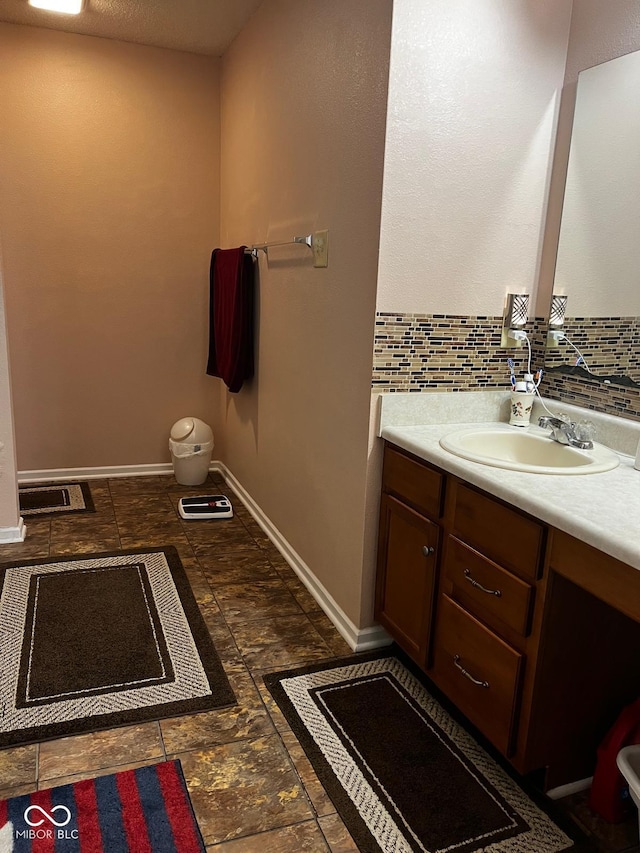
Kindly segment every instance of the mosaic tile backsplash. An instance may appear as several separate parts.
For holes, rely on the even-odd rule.
[[[599,381],[581,378],[577,379],[573,377],[555,373],[545,373],[540,390],[545,397],[563,401],[586,408],[636,420],[640,420],[640,389],[624,387],[620,385],[608,385]]]
[[[562,330],[566,336],[582,353],[590,369],[595,373],[604,374],[628,375],[636,382],[640,381],[640,317],[601,317],[593,318],[571,317],[565,318]],[[547,350],[545,361],[548,367],[563,364],[574,364],[577,356],[574,350],[565,342],[561,342],[559,346]]]
[[[517,376],[521,376],[526,369],[527,347],[501,349],[502,316],[473,316],[379,312],[376,316],[372,388],[382,392],[443,390],[460,391],[509,386],[509,372],[506,361],[510,357],[514,359]],[[548,398],[561,400],[592,409],[635,419],[640,419],[640,390],[547,372],[539,389]],[[614,358],[614,352],[626,350],[627,358],[630,347],[640,334],[638,324],[629,323],[629,318],[599,318],[584,331],[577,317],[565,322],[565,332],[584,354],[591,368],[611,372],[620,372]],[[525,327],[532,344],[532,366],[534,371],[544,364],[547,323],[543,318],[537,318]],[[549,350],[550,364],[574,363],[564,344],[564,350]]]
[[[385,391],[422,391],[431,389],[459,391],[495,387],[509,388],[509,372],[506,358],[513,357],[519,378],[526,369],[527,349],[523,348],[501,349],[502,316],[468,316],[429,314],[396,314],[379,312],[376,316],[376,326],[372,385],[374,389]]]
[[[601,375],[626,375],[636,382],[640,382],[640,317],[603,317],[593,318],[571,317],[565,319],[562,329],[567,337],[579,349],[591,371]],[[620,384],[607,384],[601,381],[584,377],[576,378],[565,374],[547,372],[540,387],[545,396],[566,401],[598,411],[602,411],[633,419],[640,419],[640,388],[626,387]],[[564,341],[559,346],[547,349],[545,356],[545,367],[550,368],[575,364],[578,354]]]

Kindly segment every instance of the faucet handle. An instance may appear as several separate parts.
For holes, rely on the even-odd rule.
[[[565,426],[572,429],[575,425],[567,414],[563,413],[559,413],[554,416],[541,416],[538,421],[539,426],[546,428],[559,429]]]
[[[538,421],[538,425],[543,428],[550,428],[555,429],[560,427],[565,421],[560,419],[559,417],[551,416],[541,416]]]
[[[596,434],[596,428],[592,421],[585,419],[581,419],[575,426],[574,432],[576,437],[579,441],[592,442]]]

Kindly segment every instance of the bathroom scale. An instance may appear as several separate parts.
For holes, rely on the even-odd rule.
[[[207,496],[183,497],[178,502],[178,510],[181,517],[188,520],[227,519],[233,517],[233,509],[230,501],[225,495],[209,495]]]

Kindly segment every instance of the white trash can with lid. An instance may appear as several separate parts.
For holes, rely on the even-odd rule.
[[[205,482],[207,477],[214,443],[212,430],[204,421],[193,417],[186,417],[176,422],[171,428],[169,444],[175,476],[178,483],[185,485],[199,485]]]

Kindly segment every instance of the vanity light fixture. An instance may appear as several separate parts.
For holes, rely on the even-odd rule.
[[[567,295],[553,295],[551,305],[549,322],[551,326],[558,327],[563,325],[566,311],[567,299],[568,299]]]
[[[527,323],[528,313],[529,294],[520,294],[508,293],[506,299],[503,320],[501,343],[501,347],[505,348],[510,347],[522,347],[523,341],[515,338],[512,333],[518,330],[522,330]]]
[[[549,328],[547,336],[547,347],[558,347],[560,343],[565,337],[565,335],[561,328],[563,326],[567,302],[567,295],[553,295],[551,304],[549,322]]]
[[[84,0],[28,0],[29,4],[34,7],[45,10],[50,11],[67,14],[78,14],[82,11]]]

